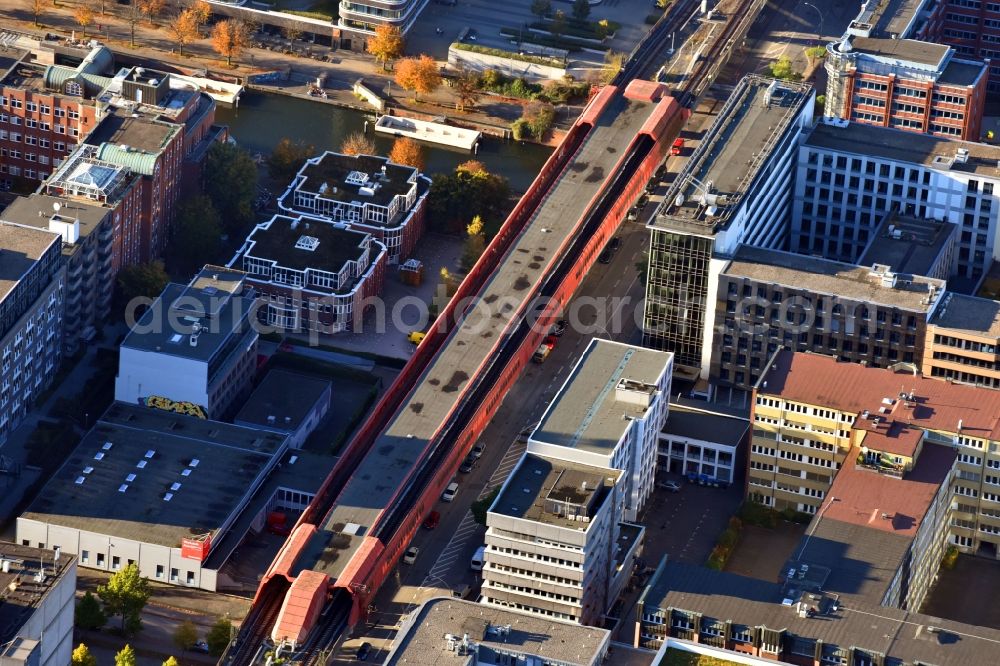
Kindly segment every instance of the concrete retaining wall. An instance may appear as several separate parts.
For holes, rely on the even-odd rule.
[[[353,86],[354,93],[360,96],[376,110],[381,113],[385,113],[385,101],[372,89],[366,86],[363,79],[358,79]]]
[[[453,48],[449,48],[448,63],[453,67],[479,71],[494,69],[507,76],[523,78],[527,80],[553,80],[560,79],[566,75],[566,69],[562,68],[531,63],[516,59],[480,53]]]

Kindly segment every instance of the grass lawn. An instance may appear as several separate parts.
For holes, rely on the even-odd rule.
[[[339,18],[339,0],[317,0],[305,9],[283,9],[284,2],[280,2],[276,3],[275,8],[285,13],[293,14],[315,19],[335,21]]]
[[[728,660],[686,652],[674,649],[668,649],[665,654],[664,659],[660,662],[659,666],[737,666],[735,662]]]

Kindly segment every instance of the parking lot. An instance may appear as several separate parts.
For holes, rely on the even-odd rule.
[[[527,34],[527,26],[541,19],[530,12],[531,0],[506,0],[502,3],[488,0],[457,0],[453,6],[446,0],[430,0],[417,22],[406,36],[406,51],[411,54],[426,53],[439,60],[447,60],[448,46],[458,40],[466,29],[470,28],[476,31],[476,43],[489,47],[511,49],[511,37],[500,34],[500,28],[507,28]],[[600,4],[592,5],[588,21],[607,19],[621,24],[621,28],[607,44],[614,51],[629,53],[650,28],[641,21],[648,14],[655,11],[652,0],[603,0]],[[572,59],[590,62],[598,69],[603,58],[598,54],[587,52],[574,52]],[[552,10],[561,10],[569,16],[572,8],[571,3],[555,1]]]

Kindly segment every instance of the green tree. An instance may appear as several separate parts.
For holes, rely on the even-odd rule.
[[[233,626],[231,622],[228,618],[219,618],[213,625],[207,634],[205,639],[208,645],[210,654],[217,657],[222,655],[222,654],[228,646],[232,636],[233,630]]]
[[[777,79],[786,80],[797,80],[800,76],[794,71],[791,59],[787,56],[781,56],[777,61],[773,62],[769,65],[769,69],[772,76]]]
[[[294,141],[287,137],[281,139],[267,159],[268,174],[275,180],[284,181],[291,180],[308,158],[316,152],[314,146],[301,141]]]
[[[150,593],[148,581],[141,576],[137,565],[132,563],[113,575],[106,584],[98,587],[97,594],[104,603],[106,611],[111,615],[117,615],[122,617],[121,629],[124,635],[137,631],[141,626],[141,613],[149,599]],[[123,652],[130,649],[128,645]],[[119,659],[116,655],[116,664]]]
[[[97,666],[97,660],[90,652],[88,648],[85,644],[81,643],[73,650],[71,657],[71,666]]]
[[[115,656],[115,666],[136,666],[137,662],[137,659],[135,651],[128,643]]]
[[[429,198],[430,213],[428,219],[433,220],[436,230],[456,234],[462,233],[470,217],[480,216],[484,224],[486,236],[490,237],[498,229],[509,209],[510,186],[506,178],[487,172],[484,168],[467,169],[460,165],[452,174],[438,174],[433,177]]]
[[[196,195],[183,201],[178,208],[177,218],[174,223],[168,248],[168,255],[172,271],[176,273],[188,274],[196,271],[207,263],[211,263],[218,251],[222,232],[222,221],[210,198],[204,195]]]
[[[575,0],[571,10],[573,17],[580,21],[585,21],[588,17],[590,13],[590,5],[588,0]]]
[[[599,81],[603,84],[608,84],[616,77],[624,65],[625,55],[619,52],[610,51],[605,54],[604,63],[599,74]]]
[[[188,650],[198,639],[198,632],[196,626],[190,620],[186,620],[177,626],[172,636],[174,644],[181,649],[182,653]]]
[[[806,55],[811,59],[821,59],[825,57],[827,53],[825,46],[816,46],[809,48],[805,49]]]
[[[127,302],[137,297],[143,297],[154,298],[161,293],[170,280],[169,276],[165,270],[163,262],[158,260],[147,263],[126,267],[119,272],[117,283],[121,297]]]
[[[542,140],[553,124],[555,116],[555,108],[550,104],[542,102],[533,102],[526,107],[523,113],[523,118],[527,123],[534,138],[538,140]]]
[[[250,155],[245,151],[230,143],[215,143],[207,154],[204,168],[205,178],[204,189],[222,218],[225,229],[229,232],[239,232],[254,219],[254,203],[257,193],[257,169]]]
[[[540,17],[546,16],[551,10],[551,0],[533,0],[530,9],[532,13]]]
[[[173,656],[169,656],[162,664],[162,666],[180,666],[178,660]]]
[[[98,600],[89,590],[85,594],[76,605],[75,616],[75,623],[77,627],[83,630],[97,630],[105,625],[107,618]]]

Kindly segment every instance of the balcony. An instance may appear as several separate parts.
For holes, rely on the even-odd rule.
[[[855,463],[858,468],[869,470],[885,476],[902,479],[905,473],[905,465],[901,463],[897,463],[887,456],[876,451],[860,452]]]

